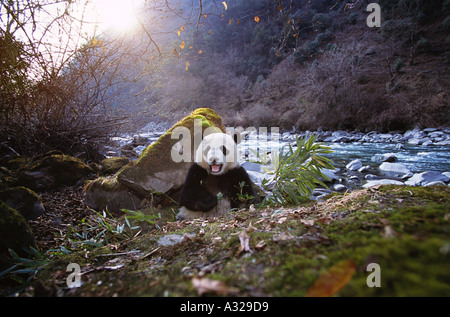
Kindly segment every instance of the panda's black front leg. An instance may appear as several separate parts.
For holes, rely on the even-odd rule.
[[[195,162],[190,168],[187,174],[186,179],[181,191],[179,201],[179,205],[187,208],[193,211],[206,212],[214,208],[217,204],[217,197],[206,190],[202,185],[202,181],[208,177],[208,172],[197,164]]]

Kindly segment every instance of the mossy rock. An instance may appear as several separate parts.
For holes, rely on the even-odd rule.
[[[9,249],[13,250],[20,255],[25,253],[23,252],[31,247],[36,248],[35,241],[31,229],[23,216],[16,210],[12,208],[2,201],[0,201],[0,272],[10,265],[10,260]]]
[[[79,159],[71,156],[65,155],[58,154],[47,156],[37,161],[31,163],[21,174],[20,179],[20,183],[32,189],[48,189],[57,187],[63,185],[73,186],[81,179],[85,178],[93,172],[91,168]]]
[[[9,160],[6,164],[7,167],[12,170],[18,170],[18,169],[26,167],[31,161],[32,160],[28,157],[24,156],[19,156]]]
[[[43,205],[42,200],[35,192],[25,187],[14,187],[6,189],[0,191],[0,200],[4,201],[7,205],[16,210],[27,220],[33,219],[38,217],[44,213],[45,209]]]
[[[117,177],[100,177],[93,181],[92,181],[85,186],[85,203],[90,207],[96,210],[103,210],[107,208],[110,211],[119,211],[122,209],[128,209],[135,210],[141,207],[141,204],[143,197],[137,195],[128,189],[128,188],[117,181]]]
[[[111,210],[129,209],[130,203],[129,195],[132,195],[131,201],[134,205],[138,199],[150,198],[156,204],[160,203],[162,199],[168,196],[175,198],[177,192],[183,184],[187,171],[193,160],[195,145],[200,142],[206,129],[210,128],[209,132],[216,131],[225,132],[221,117],[210,108],[199,108],[173,126],[154,143],[148,146],[142,153],[136,162],[131,162],[122,168],[106,182],[104,178],[95,180],[86,186],[86,202],[92,209],[101,210],[107,207]],[[176,144],[180,142],[180,138],[176,137],[172,138],[172,134],[176,128],[186,128],[190,134],[190,149],[182,149],[182,151],[190,151],[190,161],[175,162],[172,158],[173,151],[178,151]],[[114,198],[110,198],[107,202],[102,198],[113,193],[118,194]],[[129,197],[123,202],[119,201],[124,197]]]
[[[129,159],[126,157],[113,157],[102,160],[100,163],[100,169],[102,174],[104,175],[108,175],[113,174],[120,170],[121,168],[129,163]]]
[[[0,189],[4,189],[13,186],[16,181],[13,176],[13,173],[6,168],[2,166],[0,166]]]

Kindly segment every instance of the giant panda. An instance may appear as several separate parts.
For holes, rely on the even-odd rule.
[[[197,218],[198,217],[210,217],[222,215],[231,209],[241,206],[238,197],[239,194],[248,195],[253,197],[252,203],[258,202],[248,174],[243,167],[239,165],[237,145],[230,135],[223,133],[213,133],[204,137],[195,153],[195,159],[188,171],[180,193],[179,200],[180,209],[176,220]]]

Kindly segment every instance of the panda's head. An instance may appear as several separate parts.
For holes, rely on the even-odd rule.
[[[221,175],[239,166],[237,146],[232,137],[224,133],[213,133],[204,137],[196,152],[195,158],[195,162],[213,175]]]

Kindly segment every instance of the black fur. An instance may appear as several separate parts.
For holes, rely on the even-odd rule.
[[[230,199],[231,204],[231,208],[235,208],[239,207],[240,203],[238,199],[238,194],[242,192],[239,185],[243,180],[245,183],[242,190],[243,195],[247,194],[254,197],[253,202],[257,202],[256,196],[249,177],[247,173],[243,167],[238,167],[228,171],[221,175],[211,175],[203,168],[195,162],[190,168],[187,174],[186,179],[181,191],[179,199],[179,205],[184,206],[193,211],[206,212],[217,206],[217,193],[221,192],[224,198]]]

